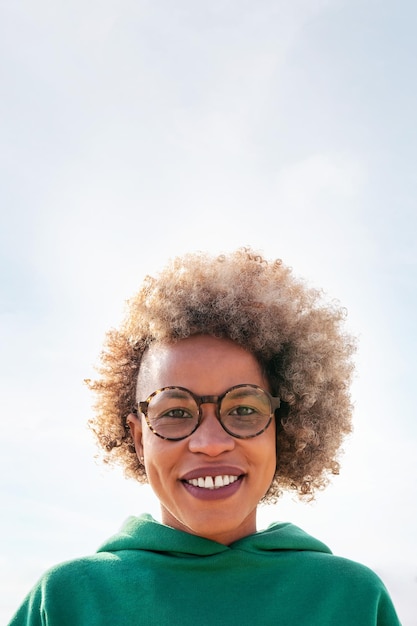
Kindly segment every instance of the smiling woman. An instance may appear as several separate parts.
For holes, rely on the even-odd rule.
[[[160,345],[173,344],[195,335],[206,335],[228,339],[246,350],[256,359],[272,394],[280,397],[279,420],[280,431],[277,440],[277,465],[273,480],[262,500],[271,502],[276,501],[282,489],[296,490],[301,497],[310,498],[328,482],[328,476],[339,472],[337,456],[342,439],[351,429],[351,408],[349,385],[352,372],[351,358],[355,343],[352,338],[342,332],[345,310],[322,302],[320,291],[306,288],[281,261],[268,262],[250,250],[242,249],[231,255],[212,258],[204,254],[192,254],[176,259],[156,278],[147,277],[141,290],[130,300],[126,318],[119,329],[110,331],[102,357],[101,378],[89,385],[97,392],[96,417],[91,423],[107,461],[121,463],[127,474],[143,482],[147,481],[146,469],[135,453],[126,418],[135,406],[158,387],[147,389],[138,397],[138,377],[144,380],[153,360],[145,358],[150,348]],[[205,360],[200,352],[196,363]]]
[[[354,340],[343,332],[344,310],[322,302],[321,294],[298,282],[280,261],[268,262],[246,248],[215,259],[199,253],[174,260],[157,278],[148,277],[138,294],[130,301],[126,317],[120,328],[108,334],[97,381],[87,381],[97,395],[96,415],[90,424],[108,461],[122,464],[128,476],[150,484],[160,503],[162,524],[147,516],[129,518],[119,533],[105,543],[95,555],[59,565],[46,573],[11,621],[12,626],[47,624],[51,626],[147,624],[256,624],[291,626],[394,626],[400,624],[386,590],[376,575],[364,566],[332,555],[327,547],[289,523],[277,523],[257,533],[256,518],[258,503],[276,501],[283,490],[295,490],[301,498],[311,499],[339,469],[337,454],[343,438],[351,429],[350,381]]]

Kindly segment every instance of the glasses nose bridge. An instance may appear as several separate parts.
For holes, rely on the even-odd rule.
[[[200,419],[203,417],[202,412],[202,404],[215,404],[215,412],[218,419],[220,418],[220,407],[222,396],[205,395],[207,396],[201,396],[197,397],[197,401],[199,409],[200,415]]]

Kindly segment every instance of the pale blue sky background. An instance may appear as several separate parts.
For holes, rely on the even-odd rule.
[[[261,510],[260,525],[274,519],[290,519],[330,545],[335,552],[365,563],[378,572],[388,586],[405,626],[417,626],[417,460],[415,397],[417,234],[416,190],[417,112],[417,5],[412,1],[342,0],[214,0],[210,2],[118,0],[57,2],[50,0],[4,0],[0,2],[1,91],[0,100],[0,247],[1,269],[0,348],[2,533],[0,622],[5,622],[46,567],[59,561],[91,552],[130,515],[157,508],[147,490],[93,463],[94,446],[85,424],[91,413],[91,399],[81,380],[92,375],[105,331],[121,318],[124,300],[136,290],[144,275],[161,267],[170,256],[197,249],[219,252],[248,244],[292,266],[295,272],[348,307],[350,329],[359,336],[358,369],[354,385],[355,435],[346,443],[341,475],[313,507],[287,501]]]

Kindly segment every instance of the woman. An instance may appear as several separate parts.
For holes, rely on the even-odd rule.
[[[137,625],[253,624],[289,626],[396,626],[399,622],[387,592],[375,574],[362,565],[334,556],[325,545],[288,523],[279,523],[256,533],[256,512],[259,502],[275,502],[283,490],[295,490],[301,498],[311,499],[339,469],[337,453],[343,438],[351,429],[351,405],[348,386],[351,377],[354,342],[342,329],[344,310],[323,303],[319,292],[307,288],[279,261],[270,263],[247,248],[215,259],[199,253],[174,260],[157,278],[147,277],[140,292],[130,301],[127,316],[120,329],[109,332],[102,357],[99,380],[88,383],[97,394],[96,417],[90,424],[108,461],[121,463],[129,476],[150,484],[161,504],[161,524],[146,515],[132,519],[94,555],[57,566],[47,573],[33,590],[10,624],[17,625]]]

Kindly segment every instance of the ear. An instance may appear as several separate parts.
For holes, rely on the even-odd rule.
[[[143,458],[143,449],[142,432],[143,434],[142,426],[142,422],[141,417],[134,413],[130,413],[126,418],[126,422],[130,430],[133,439],[136,452],[139,459]]]

